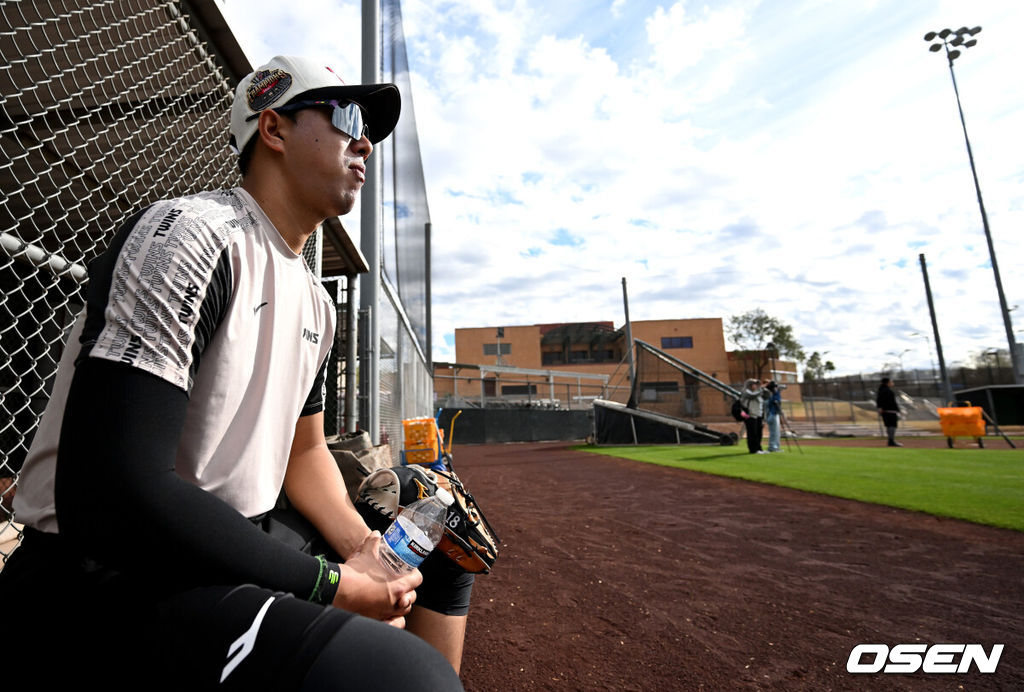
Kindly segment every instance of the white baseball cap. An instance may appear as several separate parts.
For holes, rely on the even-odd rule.
[[[368,138],[374,144],[386,138],[397,124],[401,108],[401,99],[397,86],[391,83],[360,85],[348,85],[327,65],[309,58],[290,56],[277,56],[241,80],[236,90],[231,113],[231,143],[240,153],[257,130],[258,120],[254,116],[269,108],[279,107],[297,100],[313,100],[334,99],[358,103],[365,114]]]

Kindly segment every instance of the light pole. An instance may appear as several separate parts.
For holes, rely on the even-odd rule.
[[[908,352],[913,349],[905,349],[900,352],[890,352],[887,354],[897,358],[899,365],[899,369],[901,379],[904,374],[904,370],[902,358]]]
[[[925,41],[931,43],[928,50],[935,52],[945,49],[957,103],[978,201],[987,242],[1012,362],[1014,382],[1018,384],[1024,384],[1024,371],[1021,367],[1020,356],[1017,351],[1012,325],[1003,289],[992,239],[964,118],[953,67],[954,60],[961,55],[960,48],[970,48],[977,44],[977,40],[971,37],[976,36],[981,30],[980,25],[970,29],[962,27],[954,32],[947,28],[937,32],[928,32],[924,37]]]
[[[935,378],[935,362],[932,354],[931,341],[930,337],[926,334],[919,332],[915,332],[910,334],[911,337],[921,337],[925,339],[927,344],[928,353],[930,361],[930,377]]]

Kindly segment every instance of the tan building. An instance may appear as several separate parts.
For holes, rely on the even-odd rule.
[[[440,405],[451,397],[472,400],[485,399],[567,408],[589,407],[591,399],[598,397],[624,403],[630,397],[630,370],[625,329],[606,321],[455,329],[456,364],[435,364],[435,396]],[[714,378],[730,384],[730,361],[726,351],[722,319],[716,318],[664,320],[641,320],[630,323],[633,337]],[[635,365],[639,374],[637,395],[641,406],[681,417],[727,417],[729,403],[720,392],[701,384],[697,377],[684,373],[662,360],[643,354]]]

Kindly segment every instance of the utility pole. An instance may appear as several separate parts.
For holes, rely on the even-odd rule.
[[[928,306],[932,324],[937,356],[939,364],[941,378],[947,403],[953,403],[953,398],[952,389],[946,368],[932,295],[927,270],[925,255],[921,252],[919,259],[922,270]]]
[[[633,352],[633,341],[631,331],[631,325],[629,313],[629,307],[626,278],[622,277],[622,286],[625,316],[626,344],[628,352],[629,378],[632,389],[635,376],[635,368]]]

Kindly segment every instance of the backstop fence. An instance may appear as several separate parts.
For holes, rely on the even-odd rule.
[[[381,72],[383,80],[396,84],[402,97],[402,116],[391,136],[379,146],[382,157],[382,217],[380,241],[381,253],[381,292],[377,307],[380,337],[379,352],[379,411],[382,443],[390,443],[393,459],[397,460],[403,444],[403,419],[432,415],[433,387],[431,376],[430,255],[430,217],[413,100],[412,88],[399,0],[383,0],[381,14]]]
[[[741,426],[731,418],[730,407],[739,392],[739,386],[720,382],[691,365],[677,361],[668,354],[641,342],[637,342],[635,361],[635,382],[631,399],[637,408],[709,426],[724,431],[733,430],[741,432]],[[845,383],[842,397],[837,396],[838,391],[802,384],[802,397],[797,400],[787,399],[785,385],[781,391],[784,426],[799,434],[826,435],[883,435],[874,399],[877,383],[858,378]],[[898,391],[904,430],[922,433],[936,433],[939,427],[936,402],[921,395],[915,386],[906,391],[902,385]]]

